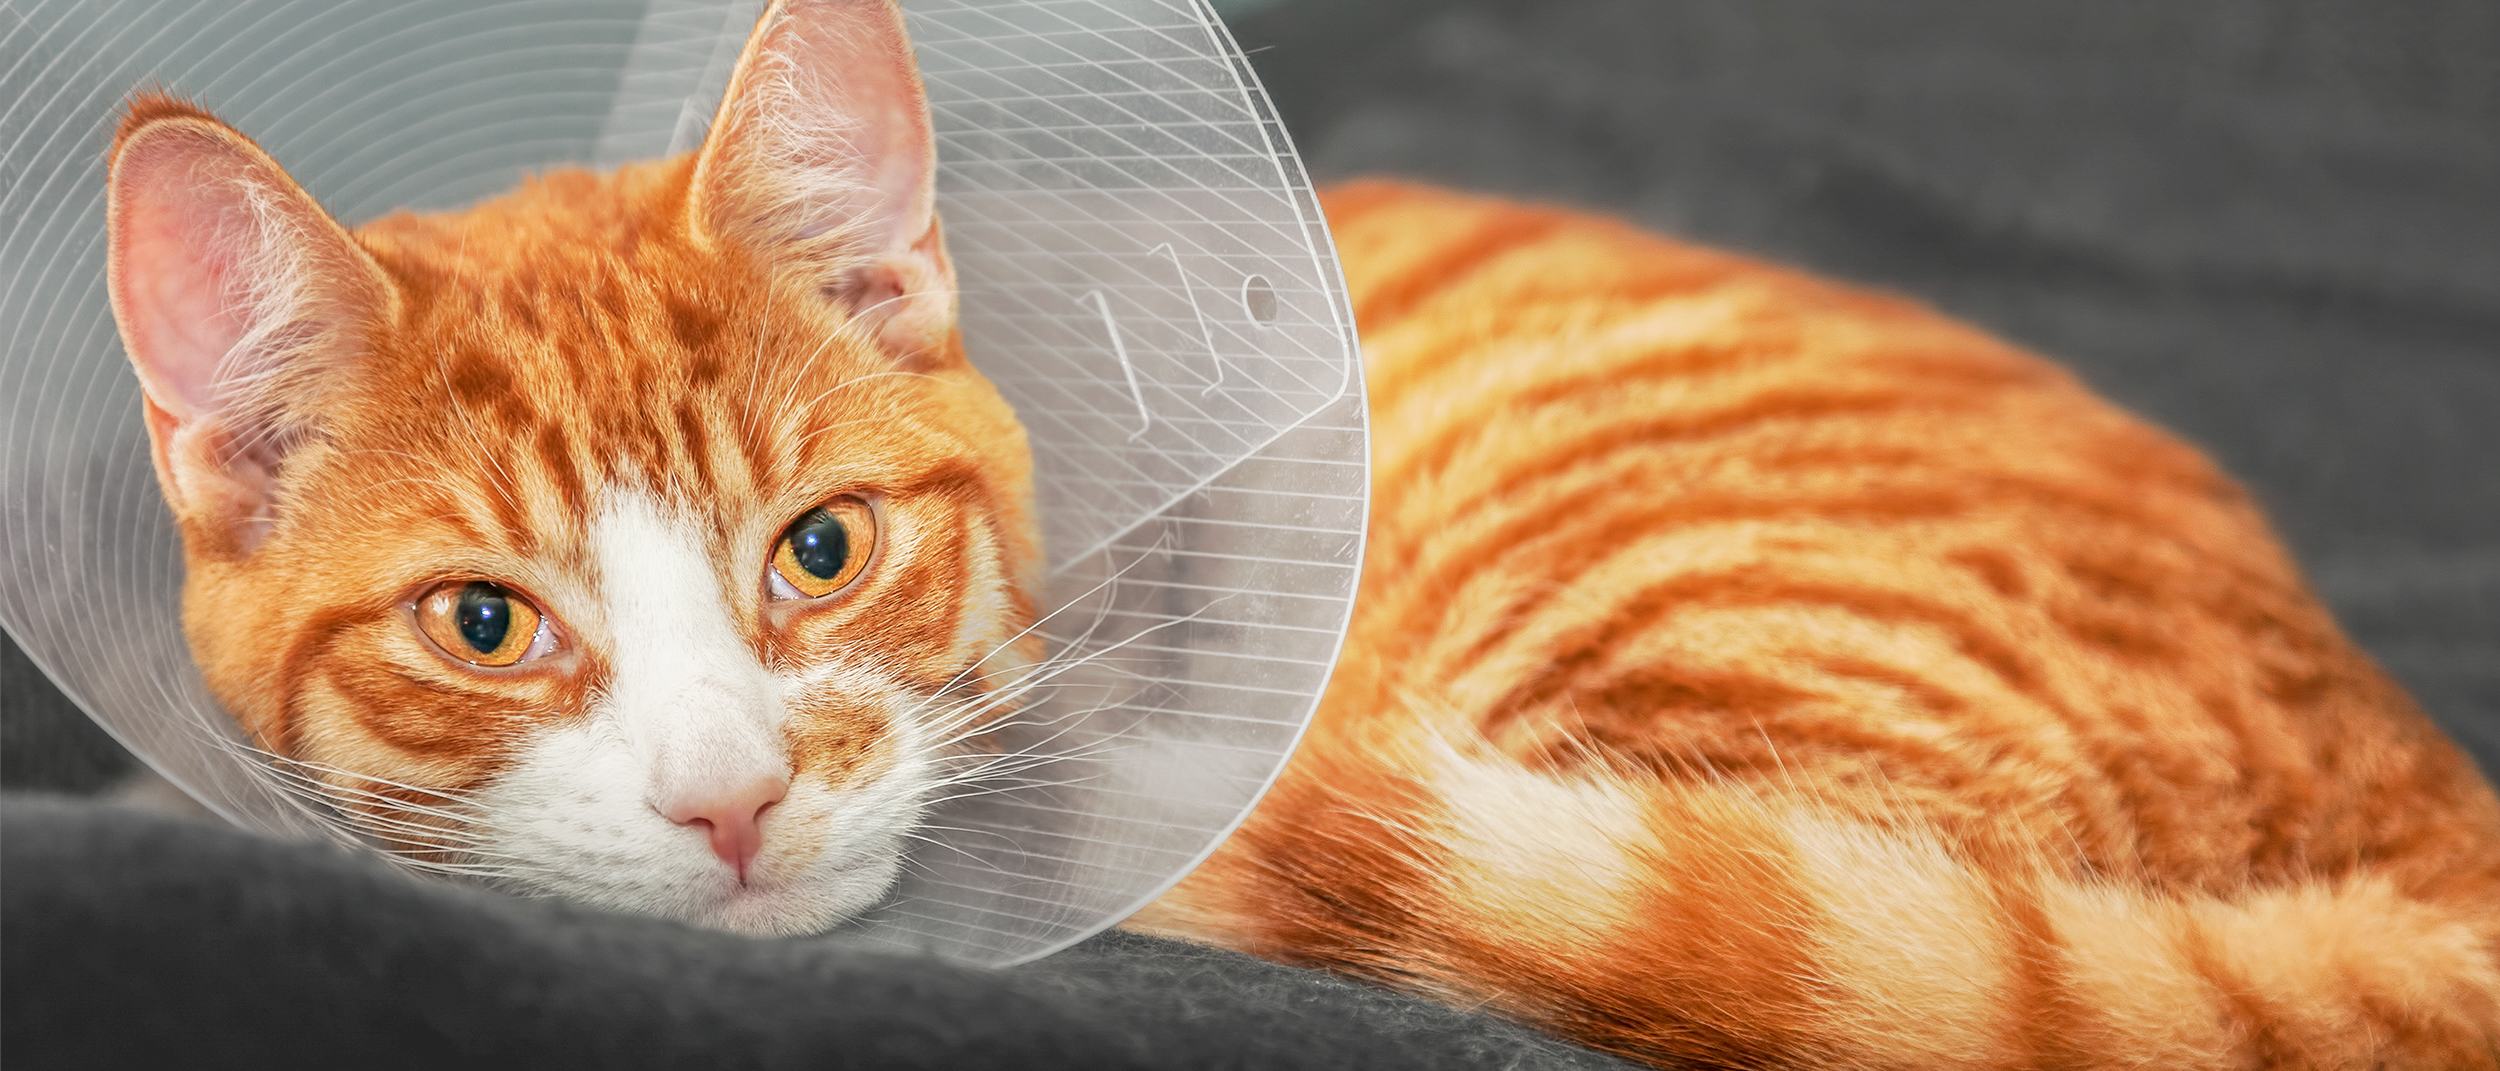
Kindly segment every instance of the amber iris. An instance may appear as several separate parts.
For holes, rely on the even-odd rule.
[[[440,584],[417,603],[416,616],[421,631],[444,652],[464,662],[484,666],[509,666],[529,655],[541,623],[540,611],[526,598],[498,584],[481,580]]]
[[[803,514],[786,529],[775,549],[771,567],[780,580],[801,597],[816,598],[837,592],[850,584],[865,568],[875,544],[875,517],[867,503],[851,495],[830,501]]]

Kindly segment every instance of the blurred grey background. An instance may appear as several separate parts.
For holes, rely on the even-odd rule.
[[[1657,228],[1913,295],[2070,364],[2106,394],[2199,443],[2254,489],[2345,624],[2490,771],[2500,771],[2500,4],[2485,0],[2196,0],[1232,0],[1221,4],[1318,180],[1384,173],[1613,211]],[[130,770],[130,760],[54,690],[12,644],[0,648],[0,786],[91,792]]]

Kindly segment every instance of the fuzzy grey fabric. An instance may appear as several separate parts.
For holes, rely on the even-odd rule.
[[[2069,363],[2107,394],[2196,441],[2252,486],[2345,624],[2486,767],[2500,771],[2500,48],[2500,7],[2485,0],[1890,0],[1287,0],[1249,5],[1235,27],[1319,178],[1379,172],[1611,209],[1660,228],[1909,293]],[[1493,1024],[1301,972],[1167,943],[1113,936],[1016,972],[977,972],[805,942],[763,943],[417,883],[370,865],[90,803],[13,800],[0,833],[0,1053],[11,1066],[492,1064],[741,1067],[1574,1067],[1594,1059]],[[129,764],[10,648],[0,651],[0,780],[12,787],[93,792]]]
[[[1215,950],[1114,932],[1037,963],[996,972],[816,940],[758,940],[411,879],[372,858],[315,846],[280,844],[198,821],[42,796],[12,795],[0,809],[1,1061],[10,1067],[356,1067],[1048,1069],[1197,1068],[1274,1069],[1615,1068],[1623,1065],[1490,1019]]]

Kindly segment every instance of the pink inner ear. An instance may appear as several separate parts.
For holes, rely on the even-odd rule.
[[[187,424],[218,408],[226,356],[249,330],[243,299],[252,286],[240,273],[250,251],[237,247],[264,235],[247,199],[250,167],[215,135],[196,129],[143,130],[114,162],[112,276],[116,311],[144,390],[172,416]]]
[[[387,280],[351,238],[249,140],[200,110],[165,97],[137,99],[114,151],[109,198],[109,280],[114,311],[149,404],[149,426],[167,496],[195,548],[250,549],[275,517],[276,475],[303,429],[290,423],[317,419],[327,367],[352,360],[357,333],[390,299]]]
[[[812,273],[828,299],[858,314],[854,321],[905,366],[948,360],[955,315],[952,271],[936,238],[933,141],[923,89],[899,10],[890,0],[778,0],[766,14],[739,67],[697,164],[692,200],[700,227],[750,245],[786,266]]]
[[[767,12],[733,83],[704,154],[701,179],[722,220],[781,219],[795,225],[785,235],[803,240],[843,231],[862,240],[855,254],[873,258],[904,254],[933,223],[933,147],[927,123],[925,99],[898,11],[886,0],[786,0]]]
[[[816,57],[823,70],[844,72],[834,79],[853,112],[863,118],[864,128],[852,144],[865,154],[874,203],[869,210],[883,225],[871,232],[883,240],[880,252],[900,253],[929,229],[934,213],[934,153],[923,90],[908,43],[899,36],[844,35],[829,51],[840,54]]]

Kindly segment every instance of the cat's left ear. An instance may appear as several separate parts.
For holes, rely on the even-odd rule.
[[[906,366],[927,367],[950,359],[955,310],[953,273],[942,246],[934,204],[935,156],[926,100],[900,14],[892,0],[774,0],[751,36],[697,162],[690,201],[694,224],[714,239],[738,242],[796,272],[857,317],[880,344]]]

